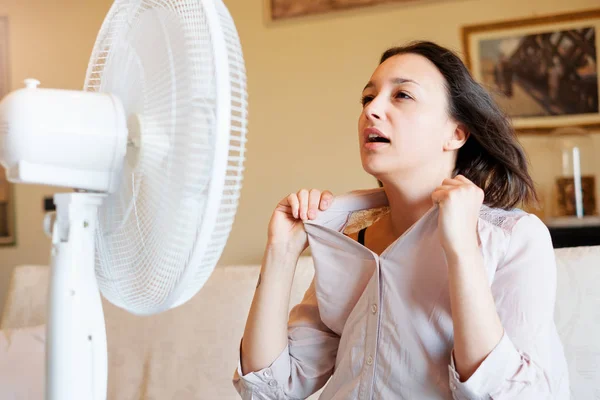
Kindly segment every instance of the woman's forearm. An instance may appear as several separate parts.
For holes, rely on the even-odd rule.
[[[241,356],[242,372],[245,374],[258,371],[267,367],[272,364],[287,345],[288,340],[287,329],[291,288],[298,259],[301,253],[301,249],[296,249],[281,245],[267,245],[264,255],[259,279],[246,324],[242,343]]]
[[[478,247],[474,245],[470,251],[466,251],[456,254],[447,255],[451,306],[454,331],[454,357],[456,369],[462,381],[466,381],[477,369],[482,362],[500,341],[504,332],[494,301],[483,263],[483,257]]]

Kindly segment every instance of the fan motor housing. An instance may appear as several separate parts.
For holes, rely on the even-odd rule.
[[[8,180],[15,183],[41,184],[104,192],[114,192],[117,188],[127,143],[127,123],[122,104],[117,97],[108,93],[102,93],[68,90],[38,88],[35,80],[27,79],[25,88],[10,93],[0,103],[0,161],[6,169]]]

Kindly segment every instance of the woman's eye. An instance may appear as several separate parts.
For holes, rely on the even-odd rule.
[[[396,98],[407,99],[412,99],[409,95],[404,92],[399,92],[396,94]]]
[[[373,100],[373,96],[365,95],[366,96],[362,96],[361,101],[361,105],[362,103],[363,107]]]

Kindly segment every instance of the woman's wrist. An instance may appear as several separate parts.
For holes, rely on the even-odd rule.
[[[296,262],[306,247],[297,243],[286,241],[268,240],[265,252],[276,257],[285,258],[296,258]]]
[[[291,243],[268,243],[265,249],[262,266],[262,273],[273,271],[273,270],[277,271],[277,276],[283,273],[287,276],[289,271],[293,275],[299,258],[302,252],[302,249]]]
[[[481,257],[481,252],[476,238],[472,239],[468,239],[464,241],[458,246],[452,246],[444,247],[444,251],[446,256],[446,259],[449,265],[456,265],[469,264],[475,259]]]

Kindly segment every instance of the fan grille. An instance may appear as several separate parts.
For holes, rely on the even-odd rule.
[[[221,1],[215,2],[226,42],[229,68],[229,77],[231,88],[231,113],[230,140],[229,144],[224,188],[220,203],[218,215],[208,248],[203,256],[202,263],[193,281],[187,286],[188,290],[182,295],[177,304],[178,305],[188,300],[193,296],[209,277],[220,257],[228,239],[237,208],[240,195],[244,167],[247,126],[247,106],[246,73],[240,41],[233,21],[226,7]]]
[[[238,36],[229,12],[220,1],[215,1],[219,20],[211,20],[202,2],[195,0],[125,0],[114,3],[99,34],[88,69],[85,90],[111,92],[121,98],[127,117],[140,116],[140,138],[131,137],[119,189],[109,197],[99,212],[96,261],[98,283],[104,296],[114,304],[136,314],[153,314],[181,304],[198,292],[212,272],[221,255],[232,226],[241,188],[246,139],[247,103],[245,69]],[[229,68],[231,132],[218,132],[216,121],[218,98],[223,89],[216,86],[217,69],[209,23],[219,23],[225,38]],[[229,133],[227,168],[224,176],[213,176],[212,170],[216,149],[216,136]],[[214,227],[203,244],[199,234],[207,219],[205,212],[210,201],[216,200],[220,202]],[[217,178],[224,181],[223,192],[217,193],[211,188]],[[201,254],[194,250],[198,247],[204,249]]]

